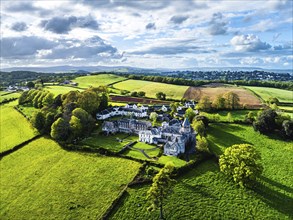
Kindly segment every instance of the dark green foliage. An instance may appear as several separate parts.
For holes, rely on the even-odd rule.
[[[203,96],[199,101],[197,107],[200,111],[201,110],[209,112],[211,109],[211,102],[209,97],[207,96]]]
[[[261,158],[260,154],[252,145],[246,144],[240,144],[238,145],[234,145],[225,149],[224,153],[221,155],[219,160],[220,170],[230,177],[232,177],[234,181],[242,187],[247,186],[251,186],[258,176],[259,177],[262,172],[263,168],[259,161]]]
[[[72,115],[76,117],[80,120],[82,127],[82,132],[81,136],[85,136],[89,135],[92,130],[95,126],[95,121],[91,115],[84,110],[80,108],[77,108],[72,111]]]
[[[293,120],[285,120],[284,122],[283,120],[282,127],[282,133],[288,138],[292,140],[293,140]]]
[[[162,92],[158,92],[157,94],[156,92],[156,98],[161,100],[165,100],[166,98],[166,94]]]
[[[40,111],[36,111],[32,116],[31,122],[32,122],[33,127],[34,127],[41,133],[43,133],[45,124],[45,115]]]
[[[192,124],[192,128],[197,132],[197,135],[198,133],[200,137],[205,137],[206,135],[206,127],[203,121],[201,120],[194,120]]]
[[[137,97],[138,97],[138,93],[135,91],[134,91],[130,93],[130,96]]]
[[[199,115],[195,117],[195,120],[198,121],[202,121],[207,129],[209,123],[209,119],[205,116],[201,115]]]
[[[18,100],[19,105],[25,104],[28,100],[27,99],[29,95],[29,91],[24,91],[20,96]]]
[[[144,91],[140,91],[136,94],[140,97],[144,97],[146,93]]]
[[[62,118],[59,118],[52,124],[51,129],[51,133],[50,133],[52,138],[58,141],[66,141],[68,139],[69,135],[69,123]]]
[[[51,132],[51,127],[55,120],[54,119],[54,114],[50,112],[46,114],[45,121],[44,132],[48,134]]]
[[[257,118],[255,122],[253,124],[254,129],[257,131],[258,131],[263,134],[267,134],[271,132],[276,128],[276,124],[275,120],[277,116],[277,114],[274,110],[270,109],[268,109],[261,112],[261,113]]]
[[[26,86],[31,89],[32,88],[36,87],[35,86],[35,84],[31,81],[27,83]]]
[[[107,108],[108,107],[109,97],[107,93],[103,92],[101,96],[100,97],[100,102],[99,109],[97,110],[101,111]]]

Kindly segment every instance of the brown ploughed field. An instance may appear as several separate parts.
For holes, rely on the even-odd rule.
[[[216,96],[220,94],[224,94],[228,92],[232,92],[237,93],[240,99],[240,104],[245,104],[247,108],[258,108],[262,107],[261,101],[251,92],[243,88],[219,83],[212,83],[203,86],[197,87],[189,87],[185,93],[183,97],[189,100],[194,100],[198,101],[201,97],[206,96],[210,97],[211,101],[213,101]]]

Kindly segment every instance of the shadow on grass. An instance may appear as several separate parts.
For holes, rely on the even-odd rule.
[[[235,129],[246,130],[244,129],[234,125],[229,125],[221,124],[213,127],[210,127],[208,133],[208,142],[211,150],[218,155],[222,154],[225,148],[229,147],[235,144],[242,144],[244,143],[251,144],[244,139],[228,132],[235,131]]]
[[[262,176],[261,178],[260,176],[261,181],[262,181],[267,184],[269,184],[280,189],[289,193],[292,194],[293,197],[293,188],[291,188],[287,186],[277,182],[266,177]]]
[[[196,185],[194,186],[186,183],[182,181],[178,182],[186,188],[194,192],[195,193],[197,193],[204,197],[213,199],[217,199],[216,197],[206,191],[206,186],[202,185]]]
[[[287,192],[292,193],[292,189],[289,187],[283,185],[267,178],[263,177],[260,179],[262,179],[264,184],[259,184],[252,190],[255,192],[259,195],[260,199],[264,201],[266,204],[282,213],[286,214],[292,218],[293,216],[293,208],[292,210],[293,204],[293,199],[292,195],[291,197],[275,190],[274,190],[269,187],[270,185],[279,188],[280,190],[284,190]]]

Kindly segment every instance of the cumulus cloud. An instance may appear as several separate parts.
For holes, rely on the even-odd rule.
[[[118,52],[117,48],[116,48],[111,45],[104,42],[100,37],[96,36],[83,41],[75,40],[76,41],[69,40],[65,40],[59,41],[60,45],[67,45],[64,47],[57,47],[53,49],[52,49],[51,53],[49,53],[45,54],[42,58],[47,59],[66,59],[71,58],[69,59],[84,58],[90,58],[94,57],[99,58],[105,58],[118,59],[122,58],[123,54]]]
[[[95,30],[99,28],[99,25],[95,19],[94,20],[91,16],[81,17],[71,16],[69,17],[54,17],[48,20],[43,20],[40,25],[42,27],[46,30],[59,34],[66,34],[74,28],[76,27],[93,29]]]
[[[153,1],[137,1],[129,0],[131,1],[111,0],[95,1],[89,0],[83,0],[82,3],[97,8],[114,8],[121,7],[137,9],[142,10],[159,10],[164,8],[170,5],[171,1],[167,0]],[[81,1],[76,1],[79,2]]]
[[[27,30],[28,27],[27,26],[25,22],[17,22],[13,24],[12,23],[11,29],[15,31],[20,32]]]
[[[43,38],[32,36],[26,36],[22,37],[13,37],[3,38],[0,40],[1,48],[1,57],[4,58],[23,58],[28,56],[32,56],[37,54],[38,50],[43,50],[50,49],[56,46],[57,46],[56,42],[48,40]]]
[[[178,15],[180,16],[172,16],[170,20],[172,22],[176,24],[180,24],[184,22],[184,21],[188,19],[188,16],[182,16]]]
[[[212,35],[223,35],[227,33],[227,26],[228,22],[224,20],[222,13],[215,13],[212,18],[210,22],[209,23],[210,27],[209,25],[208,32]]]
[[[156,29],[155,23],[148,23],[145,28],[148,30],[152,29]]]
[[[11,4],[7,5],[5,8],[7,11],[12,12],[22,12],[37,13],[42,14],[42,15],[50,13],[50,11],[46,9],[34,6],[31,2],[19,2],[21,3]]]
[[[273,47],[269,44],[265,42],[262,42],[258,37],[258,36],[251,34],[247,34],[249,35],[238,35],[234,37],[230,40],[231,45],[235,48],[236,51],[249,52],[255,52],[259,51],[271,49],[269,48]]]
[[[196,54],[203,53],[207,53],[216,52],[214,51],[206,50],[200,47],[189,45],[191,46],[177,45],[173,46],[169,45],[164,45],[166,46],[155,46],[144,49],[133,51],[129,53],[131,54],[142,55],[146,54],[165,55],[170,55],[181,54],[192,53]]]

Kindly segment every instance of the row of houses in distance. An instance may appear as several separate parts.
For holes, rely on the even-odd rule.
[[[119,116],[129,116],[131,115],[137,118],[144,118],[148,117],[150,112],[160,112],[164,114],[159,114],[159,117],[163,118],[167,115],[163,113],[165,113],[171,110],[169,105],[158,105],[148,106],[133,104],[127,104],[124,106],[114,106],[97,113],[96,116],[97,120],[104,120],[112,117]],[[194,101],[187,101],[189,102],[185,102],[183,106],[178,106],[176,116],[183,117],[185,113],[185,112],[190,106],[193,110],[195,108],[195,104]]]

